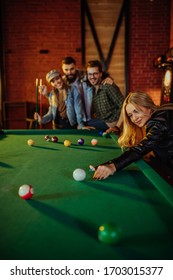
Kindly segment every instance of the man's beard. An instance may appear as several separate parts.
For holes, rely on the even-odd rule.
[[[74,82],[76,79],[77,75],[66,75],[67,80],[70,84]]]

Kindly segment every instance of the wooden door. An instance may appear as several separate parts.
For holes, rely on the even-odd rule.
[[[85,63],[91,60],[97,59],[101,61],[103,65],[104,70],[108,72],[114,80],[121,90],[124,95],[126,94],[125,67],[125,1],[121,0],[86,0],[82,1],[83,17],[83,51],[84,49],[83,58],[83,62]]]

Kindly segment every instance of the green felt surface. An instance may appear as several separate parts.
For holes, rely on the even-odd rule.
[[[142,160],[137,161],[136,164],[139,168],[150,181],[158,190],[173,207],[173,186],[171,185],[162,177],[152,168],[150,168],[148,164],[142,159]],[[113,141],[117,141],[117,136],[114,134],[111,135],[111,137],[115,140]]]
[[[6,131],[5,135],[0,137],[0,222],[0,259],[99,259],[173,259],[173,208],[163,195],[138,167],[134,164],[103,181],[94,181],[92,177],[93,173],[88,170],[89,164],[96,165],[122,153],[113,138],[106,138],[99,136],[98,132],[81,131],[73,130],[68,131],[26,130],[22,131]],[[104,245],[98,239],[98,228],[102,223],[113,222],[122,227],[122,236],[120,242],[115,245]],[[24,184],[31,184],[34,189],[33,199],[26,201],[18,197],[18,188]],[[72,174],[75,168],[83,168],[87,174],[85,181],[77,182],[73,179]],[[60,139],[58,143],[47,142],[43,139],[46,134],[55,135]],[[67,138],[73,142],[70,147],[64,147],[63,143]],[[27,139],[33,139],[36,144],[32,147],[27,145]],[[97,138],[99,142],[97,146],[91,146],[92,138]],[[85,141],[83,146],[78,145],[77,141],[81,136]]]

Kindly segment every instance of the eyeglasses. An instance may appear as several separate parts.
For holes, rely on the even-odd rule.
[[[87,77],[98,76],[99,74],[99,72],[93,72],[95,73],[90,73],[86,74],[89,76]]]

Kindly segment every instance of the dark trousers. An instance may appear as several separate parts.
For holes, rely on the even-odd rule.
[[[62,129],[73,129],[77,127],[75,126],[71,126],[68,119],[66,118],[59,118],[58,121],[58,123],[56,123],[56,127]]]
[[[109,128],[105,122],[99,119],[95,118],[92,119],[88,121],[87,120],[87,125],[90,126],[92,126],[99,130],[101,130],[105,131]]]

